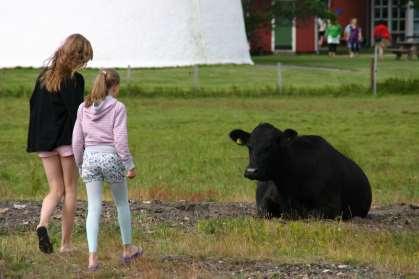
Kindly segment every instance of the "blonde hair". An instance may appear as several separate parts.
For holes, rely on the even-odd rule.
[[[94,82],[93,88],[90,94],[86,97],[85,102],[85,107],[90,107],[94,103],[103,100],[108,94],[110,89],[114,86],[119,85],[120,81],[120,77],[116,70],[112,69],[101,69],[99,73]]]
[[[49,60],[45,69],[40,78],[42,85],[50,92],[58,92],[61,88],[61,84],[64,79],[72,77],[75,72],[85,66],[89,60],[93,59],[93,50],[91,44],[85,37],[80,34],[73,34],[66,38],[66,39],[62,46],[60,46]]]

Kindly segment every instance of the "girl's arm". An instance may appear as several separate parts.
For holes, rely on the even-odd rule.
[[[81,104],[77,112],[77,117],[73,131],[72,140],[72,147],[75,160],[76,163],[79,169],[81,168],[83,162],[84,146],[84,136],[82,126],[82,114],[83,104]]]
[[[125,106],[121,102],[117,109],[115,115],[115,119],[113,131],[114,133],[114,142],[115,148],[124,165],[127,170],[131,170],[135,168],[131,154],[129,150],[128,142],[127,119],[127,115]]]

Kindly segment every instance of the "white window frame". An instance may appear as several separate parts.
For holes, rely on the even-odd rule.
[[[414,19],[411,14],[411,12],[409,8],[410,4],[407,4],[406,11],[405,9],[404,18],[400,17],[400,9],[398,12],[398,16],[396,20],[398,25],[396,30],[393,29],[393,2],[399,0],[387,0],[387,6],[380,5],[378,6],[375,5],[376,0],[371,0],[371,41],[373,45],[375,43],[373,31],[376,24],[376,21],[381,20],[387,20],[387,26],[390,32],[393,36],[396,35],[404,37],[409,33],[409,28],[413,28]],[[384,7],[387,7],[387,18],[383,18],[381,14],[378,20],[375,16],[375,9]],[[404,20],[404,28],[402,31],[400,28],[400,22]],[[383,0],[379,0],[382,4]]]

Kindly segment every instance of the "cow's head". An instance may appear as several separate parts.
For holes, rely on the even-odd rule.
[[[250,179],[264,181],[273,179],[275,174],[275,167],[278,166],[281,153],[287,145],[291,143],[297,136],[297,132],[291,129],[287,129],[284,131],[279,130],[272,125],[267,123],[261,123],[251,133],[238,129],[231,131],[229,135],[231,139],[239,145],[247,146],[249,151],[249,164],[245,171],[244,176]]]

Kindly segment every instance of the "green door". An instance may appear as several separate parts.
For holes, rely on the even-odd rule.
[[[275,25],[275,49],[292,49],[292,20],[286,19],[282,19],[276,24]]]

